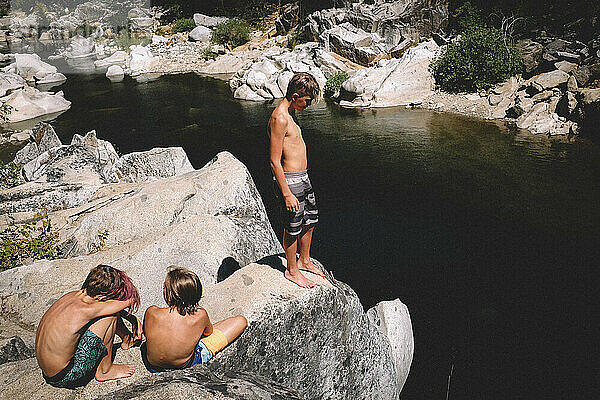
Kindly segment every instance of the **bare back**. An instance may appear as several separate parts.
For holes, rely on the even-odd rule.
[[[167,368],[181,366],[191,357],[199,340],[212,332],[212,325],[205,310],[201,308],[193,314],[184,316],[180,315],[176,309],[162,308],[151,306],[146,312],[144,319],[144,331],[146,338],[147,353],[148,361],[154,366]]]
[[[36,333],[36,356],[40,367],[47,376],[53,376],[62,370],[70,361],[74,353],[80,337],[83,333],[83,329],[90,321],[90,307],[95,300],[81,291],[69,292],[55,302],[45,314],[41,320]]]
[[[281,161],[284,172],[292,172],[301,171],[307,169],[307,154],[306,145],[303,139],[300,127],[295,122],[292,116],[288,111],[285,105],[282,103],[275,108],[269,121],[268,132],[271,149],[277,151],[281,148]]]

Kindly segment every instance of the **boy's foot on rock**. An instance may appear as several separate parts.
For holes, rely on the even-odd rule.
[[[293,275],[286,269],[284,273],[285,278],[296,284],[301,287],[306,288],[311,288],[315,286],[315,283],[310,280],[304,276],[304,275],[299,272],[297,274]]]
[[[132,376],[135,371],[135,366],[130,364],[113,364],[109,370],[105,373],[100,373],[100,371],[97,371],[95,376],[96,380],[100,381],[104,381],[124,378]]]
[[[310,259],[307,263],[301,262],[303,261],[298,260],[298,265],[300,270],[302,270],[310,272],[322,277],[325,277],[324,273],[316,266],[314,265]]]

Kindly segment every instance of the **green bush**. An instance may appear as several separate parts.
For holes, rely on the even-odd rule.
[[[208,47],[203,50],[202,50],[200,54],[201,58],[205,59],[206,60],[213,60],[217,58],[218,56],[218,54],[214,52]]]
[[[24,262],[42,259],[54,259],[58,258],[60,253],[57,246],[59,233],[52,230],[51,222],[46,210],[42,212],[37,213],[32,221],[17,225],[12,221],[0,234],[0,271],[2,271],[22,265]]]
[[[234,48],[244,44],[250,40],[250,33],[252,28],[248,22],[238,19],[231,19],[227,21],[219,24],[213,29],[211,40],[215,43],[228,46]]]
[[[514,75],[523,71],[523,63],[519,50],[495,28],[483,28],[479,27],[463,33],[462,37],[456,42],[448,45],[441,55],[432,61],[430,68],[436,82],[442,89],[450,92],[473,91],[485,89]]]
[[[160,23],[163,24],[168,24],[177,20],[183,18],[183,15],[180,4],[173,4],[168,7],[160,18]]]
[[[21,168],[12,162],[7,163],[5,164],[0,161],[0,189],[6,189],[14,187],[25,182],[21,175]]]
[[[192,30],[197,26],[192,18],[181,18],[176,20],[175,21],[172,30],[174,33],[181,32],[188,32]]]
[[[129,53],[130,51],[130,46],[135,45],[140,45],[145,46],[151,43],[151,34],[146,32],[131,32],[127,29],[123,27],[118,33],[116,37],[116,41],[119,48],[123,49]]]
[[[349,75],[345,72],[338,72],[327,79],[324,90],[326,96],[331,96],[340,90],[343,83],[348,79],[349,79]]]
[[[455,33],[459,33],[467,31],[479,27],[484,26],[482,15],[481,11],[474,5],[469,1],[467,1],[461,6],[456,9],[450,21],[451,28]]]

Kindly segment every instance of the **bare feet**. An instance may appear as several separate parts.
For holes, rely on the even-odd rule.
[[[286,269],[284,274],[285,278],[298,285],[301,287],[306,288],[311,288],[315,286],[315,283],[305,277],[302,273],[298,272],[298,273],[293,275],[288,271],[290,270]]]
[[[316,266],[311,262],[313,261],[309,258],[307,262],[305,262],[299,259],[297,262],[299,269],[302,270],[310,272],[322,277],[325,277],[324,273]]]
[[[135,366],[130,364],[112,364],[109,370],[105,373],[101,373],[99,367],[95,375],[96,380],[100,381],[104,381],[124,378],[132,376],[135,371]]]

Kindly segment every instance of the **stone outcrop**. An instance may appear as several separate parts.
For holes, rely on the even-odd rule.
[[[19,75],[15,73],[0,73],[0,98],[18,89],[23,88],[26,84],[25,80]]]
[[[383,60],[373,67],[357,71],[352,77],[343,83],[340,98],[343,99],[340,104],[347,107],[382,107],[402,105],[421,104],[425,98],[433,93],[434,81],[429,70],[429,64],[437,53],[438,47],[432,39],[406,51],[401,59]]]
[[[65,99],[62,91],[55,93],[41,92],[35,88],[27,86],[23,88],[15,91],[4,97],[0,98],[0,101],[6,106],[10,106],[11,110],[5,117],[4,125],[12,126],[16,128],[16,123],[41,118],[51,118],[69,109],[72,102]]]
[[[223,152],[202,169],[147,182],[81,186],[95,191],[85,204],[57,210],[50,215],[54,226],[58,226],[64,259],[42,260],[0,273],[0,313],[0,332],[6,332],[0,353],[9,355],[0,368],[0,391],[9,398],[43,399],[201,398],[205,399],[398,398],[412,359],[412,328],[406,307],[398,301],[381,303],[365,314],[355,291],[335,279],[315,260],[327,278],[310,275],[319,285],[307,291],[285,279],[282,273],[285,261],[281,247],[271,227],[259,194],[247,169],[230,154]],[[65,292],[79,288],[90,268],[100,263],[114,265],[126,271],[139,289],[142,301],[139,316],[152,304],[164,306],[161,288],[168,265],[178,265],[191,269],[199,275],[204,287],[202,303],[214,322],[239,313],[247,317],[249,326],[242,336],[205,366],[153,375],[144,369],[138,348],[117,352],[115,362],[135,364],[137,369],[133,377],[114,382],[92,382],[75,390],[55,389],[45,383],[31,353],[35,328],[46,309]],[[129,155],[129,165],[142,170],[148,163],[157,165],[155,152]],[[75,139],[70,148],[88,147],[100,141],[90,134]],[[108,232],[101,239],[98,232]]]
[[[448,12],[446,3],[441,1],[433,1],[411,0],[390,2],[382,1],[349,3],[346,8],[331,9],[318,11],[308,17],[305,29],[322,43],[327,50],[331,49],[362,65],[368,65],[376,59],[378,55],[389,53],[392,49],[406,39],[417,42],[444,28],[447,24]]]
[[[15,62],[4,68],[4,72],[10,72],[18,74],[27,81],[32,82],[42,79],[48,75],[56,73],[57,71],[56,67],[42,61],[40,57],[36,54],[14,54]]]
[[[248,68],[238,71],[230,80],[230,86],[235,98],[258,101],[284,97],[289,81],[294,74],[300,72],[307,72],[312,74],[323,90],[327,77],[341,71],[350,71],[349,67],[327,52],[317,43],[312,42],[296,46],[293,51],[276,47],[266,51],[258,61],[251,64]]]
[[[197,13],[193,15],[193,17],[194,21],[197,26],[202,26],[210,28],[212,28],[221,23],[228,21],[228,18],[224,17],[218,17],[210,16],[198,13]]]

